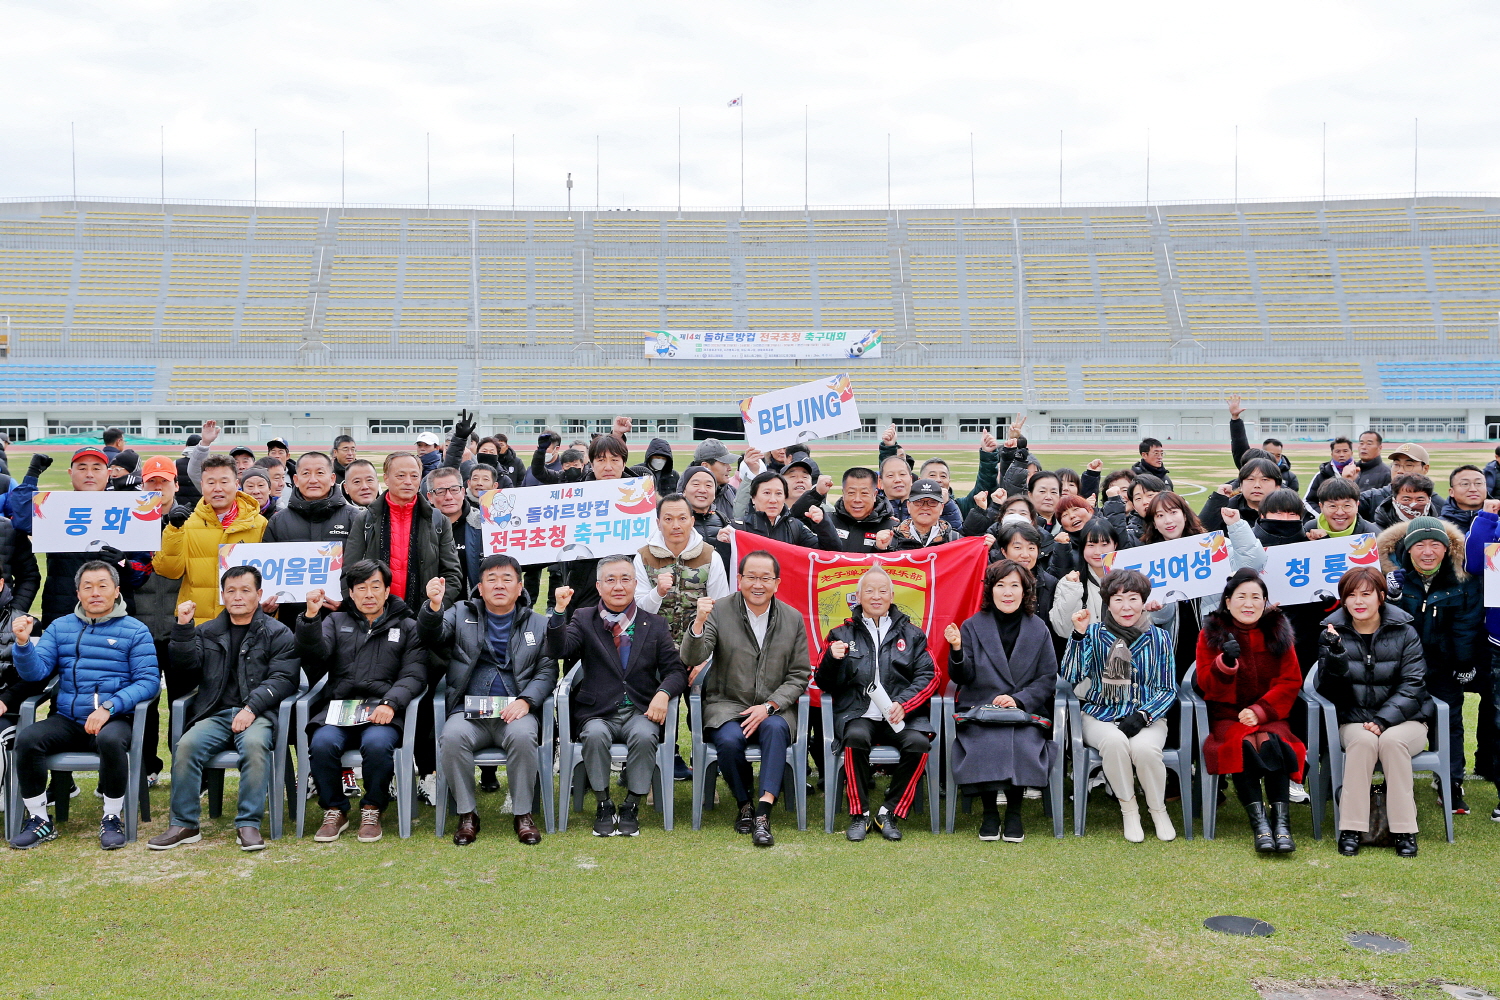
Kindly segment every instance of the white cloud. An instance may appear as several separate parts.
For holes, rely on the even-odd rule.
[[[595,135],[602,151],[600,201],[618,207],[677,203],[676,116],[683,109],[683,203],[701,206],[739,204],[739,114],[725,103],[745,94],[746,190],[751,206],[803,203],[803,107],[810,109],[811,200],[816,204],[883,204],[886,199],[886,134],[892,135],[891,198],[899,204],[964,203],[970,198],[969,133],[975,135],[978,198],[992,203],[1049,202],[1057,197],[1058,132],[1063,131],[1064,197],[1069,201],[1119,201],[1143,196],[1146,130],[1151,132],[1154,199],[1227,198],[1232,191],[1233,128],[1240,126],[1239,193],[1246,198],[1316,195],[1320,182],[1320,123],[1328,121],[1330,194],[1390,192],[1410,189],[1412,119],[1422,118],[1422,190],[1500,189],[1494,48],[1500,14],[1474,1],[1436,5],[1268,0],[1257,5],[947,3],[632,4],[335,3],[9,4],[5,11],[8,91],[0,153],[0,190],[9,196],[63,194],[69,186],[68,122],[77,121],[80,193],[153,197],[158,189],[158,126],[165,125],[169,198],[249,198],[252,129],[260,129],[260,196],[267,200],[330,201],[339,197],[339,132],[348,133],[348,200],[420,204],[425,194],[424,136],[432,135],[432,197],[436,204],[509,204],[511,134],[517,134],[517,198],[522,205],[561,204],[565,173],[575,174],[575,205],[595,203]]]

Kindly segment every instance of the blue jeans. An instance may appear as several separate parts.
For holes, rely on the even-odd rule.
[[[202,773],[209,760],[217,754],[234,749],[239,755],[239,784],[236,827],[259,827],[265,812],[269,789],[273,727],[269,719],[259,716],[241,733],[232,733],[232,721],[239,709],[226,709],[197,722],[181,736],[173,756],[170,813],[170,825],[198,829],[201,818]]]
[[[344,727],[323,724],[314,732],[309,745],[310,769],[317,786],[321,808],[349,812],[351,803],[343,792],[341,758],[345,750],[358,745],[362,755],[361,763],[364,788],[361,806],[383,810],[390,802],[389,786],[395,772],[394,752],[401,740],[401,731],[393,725],[368,725]]]
[[[712,730],[708,734],[717,751],[719,768],[737,803],[742,804],[752,800],[748,790],[753,778],[752,769],[746,758],[746,748],[752,741],[760,747],[759,793],[780,797],[786,765],[786,751],[791,741],[790,726],[780,715],[771,715],[766,718],[747,741],[739,721],[731,721]]]

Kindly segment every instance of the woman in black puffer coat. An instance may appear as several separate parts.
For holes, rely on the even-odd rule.
[[[1339,582],[1340,608],[1325,619],[1326,629],[1320,640],[1324,653],[1316,687],[1335,707],[1341,742],[1346,752],[1342,793],[1339,800],[1339,852],[1348,856],[1358,853],[1362,834],[1369,832],[1371,775],[1378,760],[1384,772],[1389,826],[1399,856],[1415,857],[1417,824],[1411,759],[1428,747],[1428,723],[1435,711],[1425,685],[1425,663],[1421,640],[1408,613],[1386,602],[1386,579],[1377,567],[1361,566],[1349,570]]]

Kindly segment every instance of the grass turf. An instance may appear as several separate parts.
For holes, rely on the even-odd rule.
[[[1402,862],[1386,849],[1342,859],[1330,839],[1311,841],[1307,806],[1292,809],[1299,850],[1289,857],[1255,857],[1243,813],[1233,798],[1220,810],[1219,839],[1127,845],[1113,801],[1095,792],[1087,837],[1054,840],[1036,802],[1026,805],[1028,836],[1021,846],[976,841],[977,816],[960,814],[956,836],[929,834],[923,815],[910,818],[902,844],[853,843],[821,833],[821,794],[810,799],[810,831],[802,833],[778,810],[776,848],[758,852],[730,829],[731,809],[708,811],[702,831],[691,831],[687,785],[675,787],[678,829],[666,834],[648,808],[639,839],[593,838],[589,815],[575,813],[569,829],[528,850],[515,843],[498,794],[481,796],[482,839],[463,851],[432,835],[432,810],[421,811],[412,840],[397,840],[393,811],[381,843],[318,845],[288,836],[255,856],[233,847],[231,775],[224,818],[204,821],[205,842],[162,854],[147,851],[143,841],[164,828],[168,789],[156,788],[140,842],[110,854],[98,851],[92,775],[79,775],[83,789],[60,839],[34,852],[0,854],[0,901],[9,917],[0,927],[0,995],[15,997],[257,995],[353,998],[525,994],[537,997],[819,995],[876,989],[895,996],[1252,997],[1252,980],[1343,979],[1407,987],[1409,995],[1441,996],[1425,982],[1441,979],[1498,990],[1495,857],[1500,856],[1500,824],[1489,823],[1490,786],[1468,785],[1474,815],[1456,818],[1458,843],[1442,842],[1442,817],[1425,777],[1418,776],[1422,855]],[[1228,474],[1227,449],[1172,449],[1167,462],[1181,482],[1212,486]],[[1222,912],[1256,916],[1277,926],[1271,939],[1232,939],[1203,930],[1202,919]],[[1110,469],[1133,461],[1132,448],[1041,448],[1046,465],[1082,465],[1097,453]],[[1410,954],[1378,957],[1346,946],[1344,934],[1365,929],[1410,939]],[[817,453],[831,475],[872,458],[874,448],[824,446]],[[955,484],[973,482],[970,449],[912,449],[953,459]],[[1467,445],[1434,455],[1440,469],[1487,456],[1488,448]],[[1310,477],[1322,449],[1294,450],[1298,473]],[[53,466],[43,484],[65,486],[64,470]],[[1476,706],[1471,696],[1466,711],[1471,754]]]

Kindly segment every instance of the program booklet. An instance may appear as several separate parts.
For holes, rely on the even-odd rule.
[[[326,724],[338,726],[353,726],[369,723],[371,715],[380,704],[380,699],[355,700],[335,700],[330,702],[325,720]]]
[[[503,696],[465,696],[464,709],[464,718],[469,719],[488,719],[499,718],[502,711],[514,701],[515,697]]]

